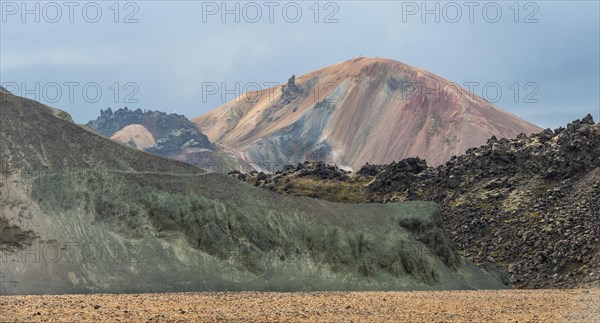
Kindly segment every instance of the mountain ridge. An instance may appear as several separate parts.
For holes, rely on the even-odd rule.
[[[157,155],[225,173],[237,169],[260,169],[255,165],[251,165],[240,158],[235,152],[213,143],[188,119],[182,115],[174,113],[169,114],[156,110],[131,110],[126,107],[113,112],[110,108],[100,111],[100,116],[94,120],[89,121],[85,126],[109,138],[138,149]]]

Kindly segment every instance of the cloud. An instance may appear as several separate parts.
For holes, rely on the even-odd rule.
[[[224,82],[228,84],[254,82],[284,82],[293,74],[299,75],[359,55],[387,57],[426,69],[447,79],[458,82],[497,82],[507,87],[514,83],[537,82],[540,86],[540,105],[525,105],[503,99],[497,106],[544,126],[566,123],[581,116],[581,112],[599,105],[599,22],[597,2],[539,2],[538,24],[514,23],[507,3],[502,22],[494,23],[461,21],[457,24],[422,22],[419,14],[407,22],[402,22],[402,5],[398,2],[339,2],[338,23],[324,24],[325,11],[321,8],[319,23],[314,22],[310,3],[303,3],[303,19],[297,23],[287,23],[278,16],[274,25],[263,20],[257,23],[222,23],[217,15],[208,23],[202,23],[202,6],[195,2],[161,2],[141,2],[137,24],[117,24],[107,21],[97,25],[83,23],[67,24],[3,24],[0,34],[0,68],[3,80],[34,82],[41,80],[94,80],[106,84],[134,81],[140,85],[140,108],[176,109],[192,118],[222,104],[220,97],[202,103],[202,82]],[[111,102],[101,102],[95,105],[66,105],[61,107],[71,112],[76,120],[86,121]],[[550,113],[542,119],[541,105],[552,106],[554,110],[567,105],[563,113]]]
[[[118,57],[115,55],[97,55],[98,51],[92,50],[87,51],[83,49],[47,48],[36,51],[20,52],[13,50],[2,51],[2,55],[0,67],[0,71],[4,72],[13,70],[37,68],[42,69],[50,67],[62,67],[66,68],[85,67],[114,66],[121,59],[121,65],[125,63],[123,57]]]

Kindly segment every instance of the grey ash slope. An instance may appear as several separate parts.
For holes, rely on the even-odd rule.
[[[194,166],[145,153],[111,141],[57,116],[56,112],[41,104],[3,92],[1,98],[0,154],[1,159],[0,204],[1,294],[55,294],[59,293],[227,290],[341,290],[503,288],[500,272],[478,269],[460,258],[441,229],[436,204],[419,202],[383,205],[349,205],[303,198],[285,197],[249,186],[225,175],[206,172]]]

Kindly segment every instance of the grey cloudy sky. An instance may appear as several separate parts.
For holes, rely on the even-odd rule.
[[[503,91],[495,105],[543,127],[557,127],[591,112],[598,121],[600,110],[600,9],[598,1],[478,2],[448,2],[420,1],[323,1],[253,2],[224,2],[162,1],[100,2],[26,2],[1,0],[0,82],[9,90],[66,110],[81,124],[97,116],[100,109],[122,107],[163,110],[195,117],[222,104],[221,92],[209,96],[202,88],[210,83],[224,84],[230,90],[252,83],[285,82],[292,74],[300,75],[325,66],[357,56],[386,57],[423,68],[459,84],[478,82],[475,93],[494,100],[498,88]],[[233,94],[227,93],[225,100],[233,99]],[[487,83],[488,93],[481,93]],[[223,9],[230,10],[223,18]]]

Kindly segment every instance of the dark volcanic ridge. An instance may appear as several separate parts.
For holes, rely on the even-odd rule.
[[[126,107],[113,112],[110,108],[100,111],[100,116],[95,120],[89,121],[86,125],[103,135],[110,138],[117,132],[128,126],[135,125],[140,125],[146,128],[152,135],[157,143],[153,146],[144,149],[158,155],[165,155],[173,152],[178,149],[189,147],[204,149],[214,151],[215,147],[208,139],[205,135],[201,133],[191,121],[184,116],[174,113],[169,114],[160,111],[144,110],[139,109],[130,110]]]
[[[371,202],[384,203],[412,200],[428,200],[440,203],[442,220],[452,240],[466,258],[478,263],[493,262],[510,273],[513,286],[526,288],[598,286],[600,277],[600,127],[590,115],[555,130],[548,129],[530,136],[523,134],[512,140],[492,138],[483,146],[470,149],[465,153],[436,168],[428,167],[423,159],[409,158],[386,165],[366,165],[356,172],[348,172],[323,162],[307,162],[296,166],[290,165],[273,174],[231,172],[233,176],[269,190],[292,195],[307,196],[345,202]]]
[[[147,128],[157,140],[168,136],[173,130],[195,128],[192,122],[182,115],[174,113],[168,114],[164,112],[156,110],[143,110],[141,109],[131,110],[126,107],[114,111],[110,108],[104,110],[100,110],[100,115],[97,119],[89,121],[86,125],[107,137],[111,137],[116,132],[127,126],[134,124],[140,124]]]
[[[88,122],[86,126],[109,138],[127,145],[156,155],[184,162],[215,171],[223,173],[238,169],[254,169],[258,168],[244,160],[235,152],[219,145],[214,144],[189,120],[185,116],[173,113],[169,114],[159,111],[143,110],[139,109],[131,110],[126,107],[113,112],[110,108],[100,111],[100,116],[95,120]]]

